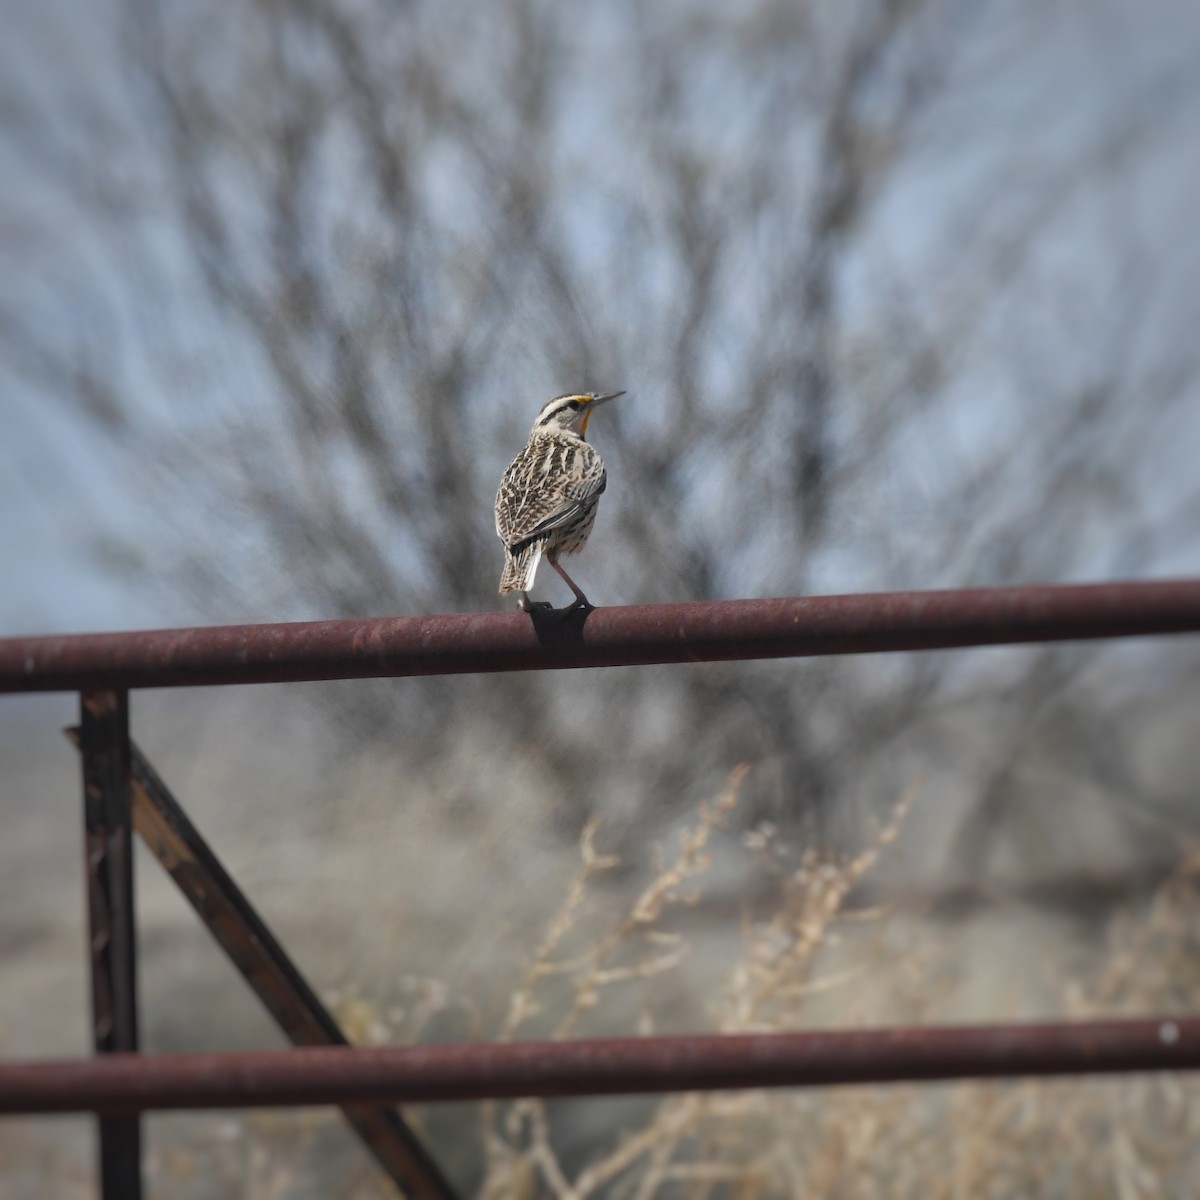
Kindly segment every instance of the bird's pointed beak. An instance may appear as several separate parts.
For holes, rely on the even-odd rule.
[[[625,394],[624,390],[616,392],[592,396],[584,413],[580,429],[581,435],[585,437],[592,412],[601,404]]]

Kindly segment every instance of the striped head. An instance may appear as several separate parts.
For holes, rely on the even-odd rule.
[[[623,391],[604,394],[586,393],[569,394],[556,397],[543,406],[533,427],[533,432],[554,431],[570,433],[582,438],[586,435],[587,425],[593,411],[605,402],[623,395]]]

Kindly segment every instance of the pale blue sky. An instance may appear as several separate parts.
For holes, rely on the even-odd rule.
[[[1123,278],[1120,258],[1101,264],[1090,251],[1111,228],[1146,246],[1158,274],[1150,293],[1157,308],[1150,326],[1166,345],[1189,341],[1200,317],[1194,281],[1200,277],[1200,251],[1193,230],[1200,203],[1200,72],[1195,71],[1195,47],[1200,44],[1200,8],[1183,0],[1130,3],[1058,3],[1036,39],[1021,47],[1021,84],[1006,91],[1003,75],[996,84],[1002,127],[1028,143],[1030,161],[1056,162],[1064,147],[1096,144],[1104,187],[1071,197],[1071,180],[1062,181],[1067,198],[1031,269],[1031,284],[1080,293],[1063,297],[1063,312],[1137,282]],[[101,461],[87,435],[46,395],[0,363],[0,559],[5,565],[0,601],[0,633],[139,626],[188,619],[187,602],[132,591],[113,570],[96,530],[136,543],[146,500]],[[48,323],[59,313],[81,316],[73,274],[78,268],[118,275],[124,266],[119,239],[89,216],[88,197],[66,196],[26,168],[29,146],[0,128],[0,302]],[[967,149],[954,130],[954,112],[934,111],[939,133],[890,188],[845,281],[848,312],[867,325],[880,290],[876,268],[889,262],[899,278],[951,280],[964,231],[944,221],[955,194],[1005,165],[990,142]],[[60,129],[69,101],[90,95],[136,129],[130,94],[122,88],[113,5],[57,0],[18,5],[0,50],[1,97],[9,111],[32,110],[64,134],[62,144],[86,151],[89,131]],[[971,380],[977,399],[963,407],[960,427],[933,430],[933,438],[958,438],[965,447],[993,426],[1003,433],[1007,395],[1037,363],[1014,364],[1000,330],[1020,323],[1019,304],[996,316],[994,334],[978,346]],[[1193,471],[1197,404],[1191,403],[1186,426],[1168,433],[1152,461],[1132,465],[1146,496],[1170,492]],[[138,360],[139,340],[155,336],[152,319],[115,311],[83,313],[99,340],[118,339],[124,368]],[[135,137],[122,170],[132,192],[156,170]],[[1019,179],[997,177],[997,204],[1035,203]],[[1199,571],[1194,548],[1155,558],[1163,571]],[[1087,339],[1061,342],[1085,347],[1080,362],[1059,361],[1057,369],[1087,374]],[[1129,150],[1099,135],[1123,125],[1131,131]],[[653,391],[656,380],[615,381]],[[969,54],[955,66],[960,73],[977,69]],[[912,470],[919,476],[922,447],[913,447]],[[1043,338],[1051,353],[1057,332],[1047,328]],[[916,292],[907,298],[919,308],[927,298]],[[135,219],[127,227],[158,235]]]

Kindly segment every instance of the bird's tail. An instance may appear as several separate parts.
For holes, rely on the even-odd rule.
[[[519,548],[514,554],[506,549],[505,563],[499,587],[499,594],[504,595],[517,591],[528,591],[532,587],[544,548],[541,543],[532,543]]]

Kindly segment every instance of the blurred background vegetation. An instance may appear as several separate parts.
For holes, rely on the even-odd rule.
[[[244,0],[240,5],[54,0],[7,16],[0,88],[0,546],[6,557],[5,632],[494,609],[500,557],[491,518],[495,485],[543,400],[563,390],[628,388],[591,429],[611,479],[578,580],[597,604],[1200,574],[1197,241],[1200,17],[1186,0],[980,4],[911,0],[465,4]],[[407,954],[439,976],[464,972],[479,1009],[504,1009],[512,964],[555,901],[585,819],[598,816],[622,865],[605,886],[637,889],[659,843],[743,761],[752,764],[733,823],[805,846],[855,849],[866,823],[921,779],[902,862],[870,887],[939,921],[1015,903],[1083,937],[1175,876],[1196,832],[1198,652],[1181,642],[1159,646],[1077,647],[330,686],[136,699],[136,734],[275,919],[304,943],[314,976],[386,1007]],[[70,751],[37,735],[51,709],[6,699],[0,737],[13,768],[1,796],[13,866],[0,883],[12,955],[30,955],[33,997],[53,938],[19,935],[40,912],[47,931],[78,913],[44,882],[73,814]],[[146,967],[176,988],[166,1012],[147,1003],[152,1041],[190,1045],[217,992],[169,897],[150,888],[148,920],[173,931]],[[764,885],[759,871],[726,865],[699,910],[714,941]],[[25,1016],[0,1011],[0,1046],[47,1036]],[[248,1010],[232,1009],[222,1036],[263,1039]],[[34,794],[50,785],[63,794],[53,822]],[[478,907],[488,871],[505,896]],[[699,1021],[680,984],[679,1025]]]

